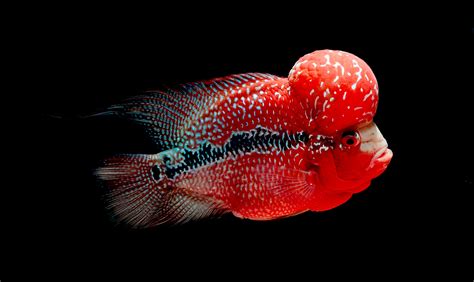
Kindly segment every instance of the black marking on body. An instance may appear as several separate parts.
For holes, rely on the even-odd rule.
[[[158,165],[154,165],[151,170],[153,179],[156,181],[159,181],[161,177],[160,174],[161,176],[161,170],[159,166]]]
[[[167,177],[171,179],[182,173],[217,161],[223,159],[228,156],[235,158],[246,153],[255,152],[268,152],[274,150],[278,150],[283,151],[292,148],[296,148],[300,145],[297,143],[307,143],[309,139],[309,135],[304,132],[289,134],[285,132],[275,132],[260,127],[250,131],[234,133],[228,141],[223,146],[219,147],[214,146],[207,142],[202,143],[200,147],[194,150],[184,149],[181,154],[183,159],[180,163],[171,166],[167,166],[165,173]]]

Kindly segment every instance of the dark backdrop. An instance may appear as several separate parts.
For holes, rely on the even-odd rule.
[[[170,266],[199,265],[197,272],[212,273],[212,266],[223,264],[240,269],[266,269],[263,265],[270,262],[269,272],[277,273],[290,265],[300,268],[299,273],[316,274],[320,260],[333,266],[342,263],[366,264],[378,263],[389,268],[395,273],[397,269],[421,269],[420,262],[428,258],[438,261],[440,251],[456,249],[452,240],[446,241],[439,235],[441,231],[456,230],[452,217],[446,215],[447,205],[459,200],[459,194],[447,192],[472,187],[472,175],[467,166],[452,159],[463,143],[450,141],[453,106],[448,97],[459,84],[450,83],[453,69],[446,65],[450,59],[438,48],[450,38],[450,32],[429,25],[415,24],[360,28],[354,23],[338,28],[330,28],[307,19],[299,26],[273,26],[267,22],[243,25],[220,20],[203,23],[194,18],[179,28],[175,18],[139,25],[108,22],[49,24],[36,37],[41,44],[32,50],[34,65],[30,72],[41,74],[41,79],[28,91],[41,112],[34,152],[39,161],[34,164],[37,185],[28,189],[32,215],[22,226],[31,260],[65,264],[76,260],[109,265],[111,271],[120,273],[122,267],[151,265],[154,272],[169,271]],[[392,163],[384,174],[373,181],[371,187],[336,209],[321,213],[307,213],[286,219],[264,222],[237,219],[231,216],[173,227],[163,227],[147,230],[130,230],[113,224],[106,216],[92,172],[101,158],[116,152],[155,152],[140,130],[125,122],[100,119],[81,119],[76,117],[94,112],[141,91],[181,83],[245,72],[265,72],[285,76],[299,57],[316,49],[343,49],[367,61],[377,77],[380,90],[380,103],[375,120],[394,152]],[[403,257],[397,264],[383,262],[397,256]]]

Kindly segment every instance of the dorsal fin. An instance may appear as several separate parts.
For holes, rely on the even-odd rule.
[[[262,73],[248,73],[244,74],[232,75],[211,80],[183,84],[171,89],[156,91],[149,91],[142,95],[128,99],[123,103],[111,107],[103,114],[111,114],[121,116],[135,121],[142,125],[158,146],[163,150],[169,149],[182,146],[186,138],[185,133],[186,129],[192,126],[192,123],[197,121],[201,115],[215,103],[225,98],[235,89],[240,87],[245,84],[251,84],[269,80],[273,80],[280,79],[276,76]]]

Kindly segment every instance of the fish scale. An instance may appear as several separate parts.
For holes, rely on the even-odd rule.
[[[363,128],[371,125],[378,101],[378,86],[374,75],[365,62],[353,55],[342,51],[322,50],[305,55],[294,65],[287,78],[261,73],[248,73],[228,76],[205,81],[184,84],[167,90],[151,91],[111,107],[104,113],[133,120],[144,127],[149,136],[158,147],[155,155],[118,155],[105,160],[102,167],[97,169],[96,174],[105,186],[109,207],[118,219],[135,227],[148,227],[166,223],[181,223],[230,212],[238,217],[259,220],[265,220],[294,215],[308,210],[319,211],[330,209],[347,201],[353,193],[365,189],[370,181],[385,169],[391,156],[370,150],[362,153],[361,148],[348,148],[342,143],[347,138],[358,138],[358,135],[340,135],[345,130]],[[376,166],[371,159],[369,168],[365,168],[370,153],[382,159]],[[339,178],[347,174],[349,178]],[[358,144],[354,139],[350,143]]]
[[[270,152],[256,152],[244,155],[237,159],[229,159],[225,162],[213,163],[192,172],[180,175],[175,181],[175,186],[198,192],[207,195],[212,195],[223,201],[227,201],[234,213],[241,217],[249,217],[258,216],[264,218],[270,218],[278,215],[283,212],[295,211],[304,207],[305,203],[302,198],[301,190],[309,189],[304,182],[308,174],[298,169],[298,164],[303,155],[297,156],[298,152],[304,152],[304,145],[296,150],[291,150],[284,156],[276,151]],[[278,188],[274,185],[283,185],[284,181],[290,179],[300,185],[292,190],[283,191],[284,186]],[[215,178],[223,179],[218,187],[214,186]],[[282,167],[294,170],[283,174]],[[247,208],[253,208],[256,213],[252,215],[248,212]],[[286,200],[281,200],[280,194],[284,194]],[[233,189],[239,185],[241,189]],[[246,181],[252,177],[253,181]],[[272,208],[270,213],[267,208]],[[210,174],[214,178],[209,178]]]
[[[169,179],[173,179],[174,177],[191,169],[196,169],[201,166],[205,165],[228,158],[230,154],[234,159],[242,155],[254,152],[262,153],[272,149],[281,151],[296,148],[300,142],[304,143],[308,141],[308,135],[303,132],[292,134],[288,134],[285,132],[274,132],[257,126],[257,129],[242,133],[235,134],[226,142],[224,146],[215,146],[211,143],[203,143],[199,148],[194,150],[186,149],[181,150],[180,154],[183,161],[176,164],[165,166],[165,174]]]

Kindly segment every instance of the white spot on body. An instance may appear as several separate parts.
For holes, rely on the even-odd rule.
[[[314,101],[314,108],[316,111],[317,113],[317,103],[320,96],[319,97],[318,95]]]
[[[369,98],[368,97],[372,96],[372,90],[370,90],[370,92],[364,96],[363,101],[365,101]]]
[[[356,89],[357,83],[361,80],[362,76],[361,75],[362,69],[359,65],[356,60],[352,60],[353,66],[359,70],[354,74],[358,77],[357,78],[356,82],[350,87],[354,90]]]
[[[242,108],[243,114],[244,116],[246,112],[246,111],[245,107],[241,106],[242,105],[237,105],[241,110]]]
[[[330,94],[330,90],[328,89],[326,89],[323,94],[323,97],[327,97],[328,94]]]
[[[336,62],[334,65],[334,66],[336,69],[337,71],[337,67],[341,67],[341,75],[344,76],[345,69],[344,68],[339,62]]]
[[[320,66],[323,67],[324,67],[328,65],[329,63],[330,65],[330,56],[328,55],[323,56],[325,57],[326,61],[323,65]]]

